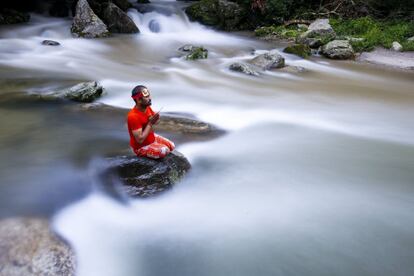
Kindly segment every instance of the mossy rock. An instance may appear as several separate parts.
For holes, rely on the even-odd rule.
[[[208,50],[203,47],[194,47],[191,52],[187,55],[185,57],[186,60],[192,60],[203,59],[207,59],[208,55]]]
[[[311,54],[311,50],[309,46],[308,45],[300,44],[295,44],[287,47],[283,50],[283,52],[296,55],[304,58],[308,58]]]

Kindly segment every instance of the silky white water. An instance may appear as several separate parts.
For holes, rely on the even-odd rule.
[[[137,84],[146,84],[152,93],[154,109],[192,114],[227,131],[226,135],[214,141],[179,145],[177,149],[189,158],[193,168],[183,181],[161,196],[145,200],[132,200],[123,204],[92,188],[88,196],[67,206],[54,216],[54,225],[58,232],[71,243],[77,254],[78,275],[384,275],[410,275],[414,273],[414,214],[414,114],[413,73],[393,71],[345,62],[335,62],[320,58],[305,60],[282,53],[288,65],[302,66],[308,70],[303,73],[265,72],[259,77],[251,77],[232,72],[227,69],[232,62],[250,59],[265,50],[282,49],[282,45],[262,42],[244,35],[218,32],[188,21],[181,9],[184,4],[173,2],[155,2],[150,12],[142,14],[131,8],[128,13],[142,31],[135,35],[117,35],[107,39],[86,40],[72,38],[69,31],[71,21],[34,16],[33,23],[0,30],[0,72],[3,79],[15,83],[0,91],[49,91],[63,82],[90,79],[100,81],[107,92],[99,101],[115,106],[131,107],[130,90]],[[95,181],[93,174],[95,163],[84,161],[104,156],[114,140],[128,147],[127,129],[105,126],[105,118],[90,125],[82,121],[82,114],[67,116],[59,107],[30,109],[0,107],[2,125],[7,127],[0,137],[3,153],[0,171],[15,187],[1,185],[2,195],[14,195],[10,208],[26,190],[18,191],[16,187],[45,191],[42,200],[47,201],[48,190],[36,182],[49,183],[47,187],[68,187],[68,182],[87,183]],[[210,52],[207,60],[185,61],[177,48],[187,43],[205,46]],[[11,158],[16,165],[31,172],[31,181],[21,180],[21,171],[6,164]],[[59,47],[43,47],[40,42],[46,38],[61,42]],[[30,134],[23,149],[17,138]],[[29,84],[18,84],[19,79],[28,80]],[[33,82],[46,79],[45,84]]]

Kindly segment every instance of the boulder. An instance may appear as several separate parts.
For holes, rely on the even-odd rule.
[[[230,31],[240,29],[241,22],[245,19],[246,15],[245,11],[239,4],[225,0],[202,0],[193,4],[186,8],[185,12],[188,16],[190,20],[199,22],[203,24],[216,27],[219,29]]]
[[[398,42],[396,41],[395,40],[392,44],[391,49],[394,51],[401,52],[403,49],[402,45]]]
[[[322,54],[323,55],[329,58],[334,59],[349,59],[354,58],[355,54],[355,53],[351,45],[348,40],[334,40],[323,46],[321,50]]]
[[[278,71],[287,73],[296,74],[307,72],[309,71],[305,68],[300,66],[293,66],[289,65],[287,66],[283,67],[285,68],[278,69]]]
[[[69,275],[67,276],[75,275],[75,257],[71,248],[61,239],[50,230],[49,225],[46,219],[34,218],[9,218],[0,220],[0,274],[9,276],[18,275],[48,275],[52,276]]]
[[[121,180],[122,190],[132,197],[149,197],[171,188],[176,183],[188,172],[191,166],[187,159],[180,153],[175,150],[161,160],[155,160],[143,157],[127,156],[108,158],[109,167],[102,175],[105,185],[114,185],[109,180],[117,177]]]
[[[414,41],[414,36],[409,38],[408,37],[407,41],[412,42]]]
[[[296,55],[304,58],[308,58],[311,54],[311,50],[309,46],[304,44],[295,44],[293,45],[287,46],[283,51],[283,52]]]
[[[232,64],[229,67],[230,70],[246,74],[248,75],[259,76],[259,74],[257,71],[253,69],[251,65],[244,63],[237,62]]]
[[[336,35],[335,31],[333,29],[329,23],[329,19],[318,19],[309,25],[308,30],[297,37],[296,41],[300,44],[305,44],[312,48],[317,48],[335,39]]]
[[[104,9],[102,13],[102,20],[106,25],[109,31],[115,33],[138,33],[139,31],[138,27],[136,26],[134,22],[127,14],[114,4],[110,1]]]
[[[42,40],[42,45],[51,46],[59,46],[60,44],[59,42],[51,40],[44,40],[43,42]]]
[[[248,62],[262,69],[263,70],[268,70],[274,68],[280,68],[284,67],[285,63],[285,59],[279,54],[277,50],[273,50],[266,53],[259,55]]]
[[[207,59],[208,55],[208,50],[201,46],[195,46],[188,44],[187,44],[177,49],[182,52],[187,53],[185,56],[185,59],[190,60],[203,59]]]
[[[77,37],[92,38],[106,37],[110,35],[106,25],[102,21],[93,11],[86,0],[79,0],[76,7],[76,14],[73,20],[73,23],[71,28],[71,32]]]
[[[21,23],[28,22],[30,19],[30,15],[27,13],[18,11],[11,9],[10,9],[5,8],[0,10],[0,25],[3,25]]]
[[[89,103],[100,97],[104,91],[102,86],[94,81],[86,82],[80,83],[74,86],[67,89],[45,93],[37,93],[39,94],[34,93],[33,95],[37,96],[41,99],[46,100],[50,100],[67,99],[79,102]]]

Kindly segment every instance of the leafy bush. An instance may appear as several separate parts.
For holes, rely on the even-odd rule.
[[[302,32],[297,29],[290,27],[287,28],[283,26],[279,26],[271,25],[273,26],[264,27],[260,27],[255,30],[255,35],[258,36],[274,35],[280,38],[285,39],[294,39]]]
[[[405,21],[383,21],[375,20],[369,17],[364,17],[362,18],[346,20],[336,19],[331,19],[330,22],[338,36],[355,36],[365,39],[362,41],[350,41],[356,51],[370,51],[376,46],[382,46],[389,49],[392,45],[392,42],[397,41],[403,45],[403,50],[409,50],[413,49],[413,45],[407,41],[407,38],[414,35],[414,23]]]

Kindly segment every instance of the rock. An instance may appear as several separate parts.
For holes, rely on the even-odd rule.
[[[87,0],[79,0],[76,7],[76,12],[71,29],[72,32],[75,36],[87,38],[94,38],[105,37],[109,36],[109,32],[106,25],[102,21],[93,11],[88,4]]]
[[[149,23],[149,28],[152,32],[156,33],[160,32],[161,28],[159,23],[156,19],[152,19]]]
[[[297,26],[298,30],[303,31],[307,31],[308,29],[308,25],[302,24],[298,24]]]
[[[195,46],[188,44],[183,46],[178,49],[179,51],[189,53],[185,55],[185,59],[190,60],[202,59],[206,59],[208,56],[208,50],[201,46]]]
[[[392,43],[391,49],[394,51],[401,52],[403,49],[402,45],[399,43],[395,41]]]
[[[4,8],[0,10],[0,25],[14,24],[28,22],[30,19],[30,15],[27,13],[18,11],[11,9]]]
[[[103,92],[103,87],[94,81],[88,82],[80,83],[68,89],[46,93],[32,94],[37,96],[43,100],[50,100],[67,99],[79,102],[84,102],[89,103],[93,101],[101,96]]]
[[[51,46],[59,46],[60,44],[59,42],[51,40],[44,40],[43,42],[42,40],[42,45]]]
[[[153,160],[148,158],[132,156],[125,156],[110,158],[108,158],[109,164],[109,169],[104,172],[102,176],[106,185],[113,185],[113,183],[107,182],[115,175],[119,177],[123,185],[123,189],[129,196],[136,197],[146,197],[154,195],[171,188],[176,183],[180,180],[191,167],[191,166],[187,159],[180,153],[176,151],[173,151],[163,159],[159,160]]]
[[[272,68],[280,68],[284,67],[285,63],[285,60],[275,49],[264,54],[262,54],[256,57],[249,61],[249,63],[254,65],[262,69],[263,70],[268,70]]]
[[[137,3],[142,4],[147,4],[152,3],[148,0],[137,0]]]
[[[245,63],[236,62],[236,63],[231,64],[229,67],[230,70],[243,73],[248,75],[259,76],[259,73],[256,71],[249,65]]]
[[[296,42],[300,44],[305,44],[312,48],[317,48],[335,39],[336,35],[333,29],[329,23],[329,19],[317,19],[310,25],[307,31],[297,37]]]
[[[353,49],[348,40],[334,40],[323,46],[321,51],[323,55],[329,58],[334,59],[349,59],[354,58],[355,54],[354,50]]]
[[[285,68],[278,69],[278,71],[288,73],[296,74],[301,73],[308,72],[308,70],[306,68],[298,66],[292,66],[288,65],[288,66],[283,67]]]
[[[245,20],[246,12],[239,4],[225,0],[202,0],[186,8],[185,12],[188,16],[190,20],[199,22],[203,24],[216,27],[220,29],[230,31],[235,30],[239,30],[241,26],[241,22]]]
[[[296,44],[288,46],[283,50],[283,52],[296,55],[301,57],[306,58],[310,56],[311,54],[311,50],[309,46],[304,44]]]
[[[9,218],[0,220],[0,274],[9,276],[18,275],[48,275],[53,276],[68,275],[75,275],[75,257],[73,252],[69,246],[50,230],[47,220],[38,218]]]
[[[408,37],[407,41],[412,42],[414,41],[414,36],[409,38]]]
[[[137,27],[132,19],[124,12],[114,4],[110,1],[102,13],[102,19],[105,24],[110,32],[117,33],[138,33],[139,31],[138,27]]]

